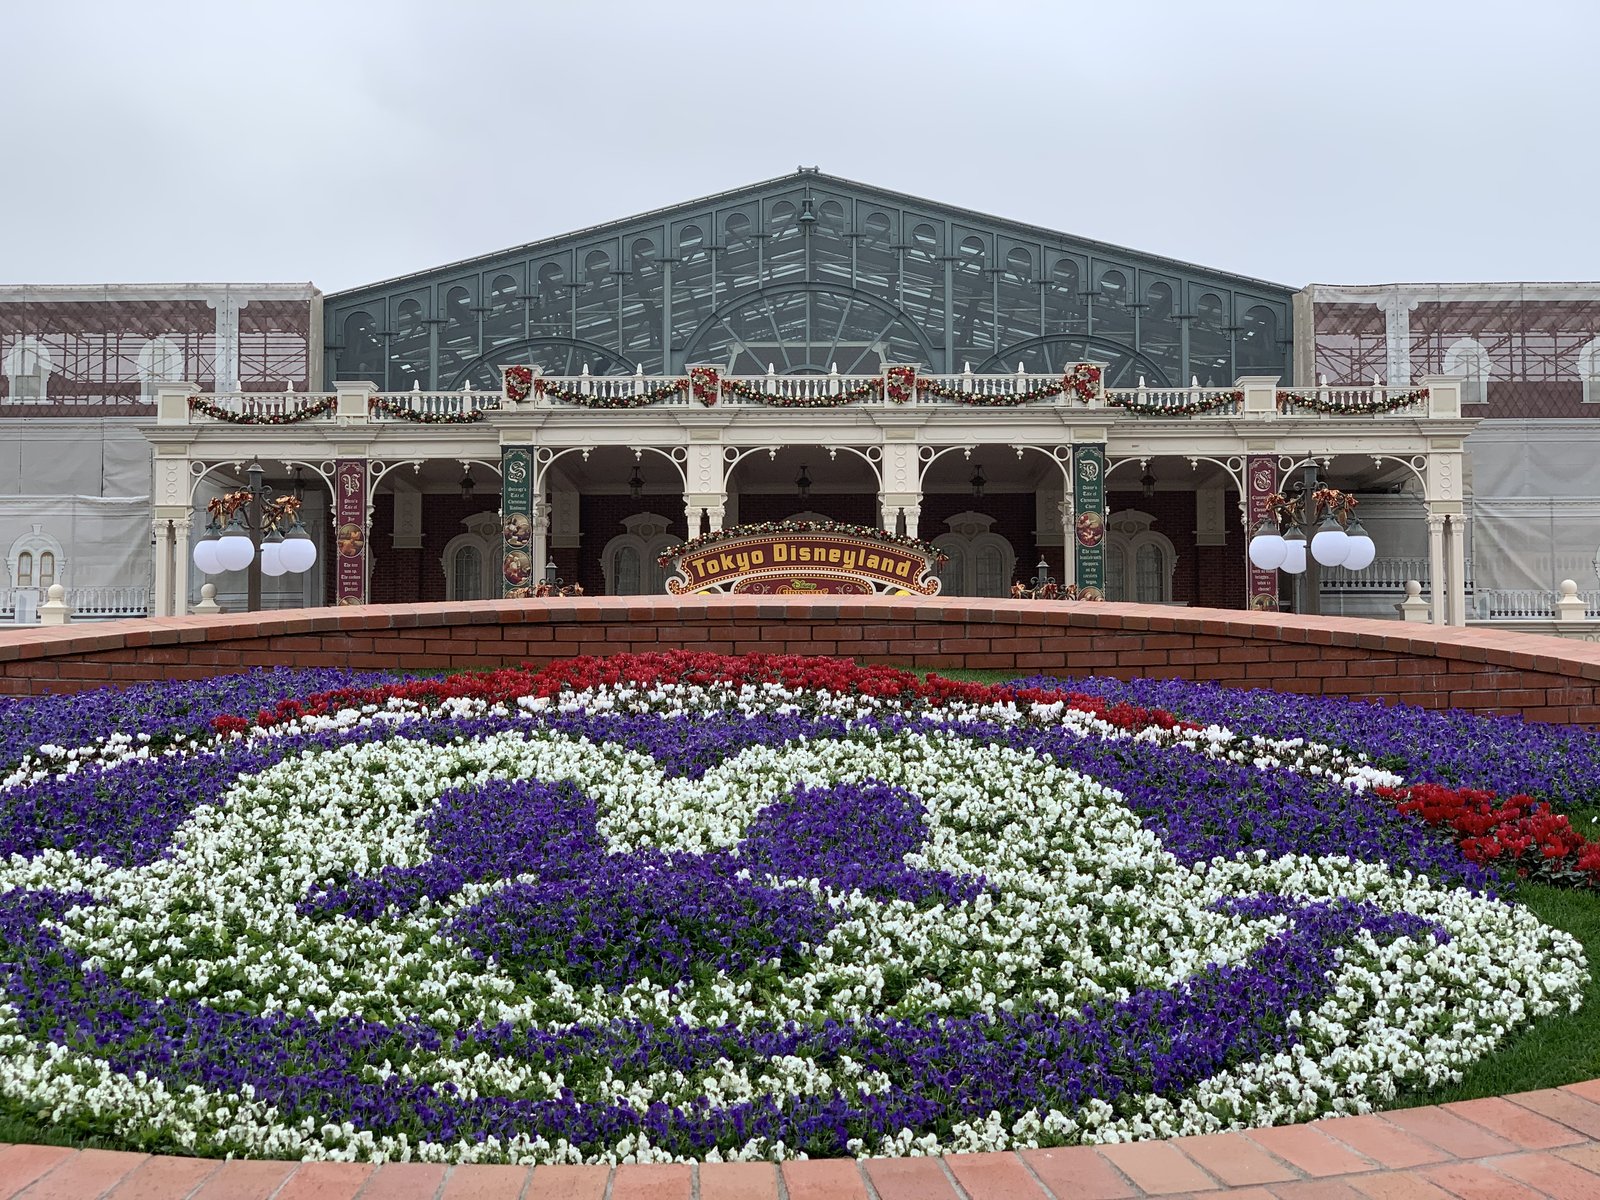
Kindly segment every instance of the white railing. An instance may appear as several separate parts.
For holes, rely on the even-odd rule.
[[[457,391],[424,391],[417,387],[409,391],[375,393],[382,401],[423,417],[436,417],[465,416],[473,412],[500,407],[500,393],[467,388]],[[385,411],[380,407],[373,407],[368,418],[377,423],[403,421],[407,419]]]
[[[1109,409],[1151,419],[1262,418],[1278,415],[1335,419],[1427,416],[1430,394],[1421,388],[1323,386],[1267,392],[1261,387],[1245,402],[1246,390],[1236,387],[1145,387],[1097,389],[1086,399],[1057,372],[962,372],[917,375],[909,397],[891,401],[888,375],[777,375],[720,376],[715,402],[732,408],[819,407],[848,403],[894,408],[1037,405],[1041,407]],[[514,404],[494,390],[423,391],[419,386],[407,391],[364,393],[378,400],[365,412],[339,414],[333,393],[228,393],[195,395],[203,407],[190,411],[188,420],[203,421],[235,419],[250,424],[295,423],[308,408],[317,411],[298,420],[375,422],[444,421]],[[521,403],[538,407],[579,405],[600,409],[657,406],[670,408],[700,405],[686,375],[593,375],[586,371],[576,376],[538,376],[531,394]],[[1406,402],[1395,409],[1386,408],[1397,399]]]
[[[332,420],[332,395],[289,390],[284,392],[246,392],[212,393],[198,395],[194,398],[236,416],[256,421],[277,419],[287,421],[307,409],[325,404],[328,411],[300,420]],[[208,419],[215,419],[206,414],[196,414]]]
[[[1427,590],[1431,576],[1431,563],[1427,557],[1385,557],[1375,559],[1373,563],[1360,572],[1352,572],[1339,567],[1322,569],[1320,576],[1321,586],[1324,591],[1358,591],[1403,592],[1407,580],[1416,580]],[[1471,559],[1465,562],[1465,584],[1467,592],[1472,593],[1474,589]]]
[[[1481,620],[1526,619],[1554,618],[1557,613],[1558,594],[1555,590],[1534,589],[1479,589],[1473,594],[1471,606],[1473,618]],[[1584,601],[1586,615],[1591,618],[1600,616],[1600,591],[1581,591],[1576,594]]]
[[[150,588],[146,585],[109,585],[67,589],[66,600],[72,610],[72,620],[116,619],[147,616],[150,608]]]
[[[106,585],[66,588],[65,599],[71,610],[71,621],[109,620],[149,616],[150,588],[146,585]],[[39,606],[47,600],[43,589],[37,588],[0,589],[0,622],[37,623]]]
[[[740,394],[725,384],[721,387],[720,401],[732,406],[761,407],[766,405],[787,406],[825,405],[830,399],[867,389],[867,393],[860,402],[869,404],[883,402],[883,377],[879,375],[843,375],[832,373],[825,375],[781,376],[771,373],[760,377],[735,379],[738,385],[761,392],[759,399]]]
[[[1237,389],[1192,386],[1188,388],[1149,388],[1142,386],[1132,389],[1107,389],[1108,407],[1125,407],[1141,415],[1179,417],[1238,417],[1242,411],[1242,400]]]
[[[1430,397],[1427,388],[1389,386],[1376,381],[1370,386],[1326,385],[1294,388],[1282,387],[1278,389],[1279,411],[1286,415],[1300,417],[1318,417],[1337,420],[1352,416],[1375,418],[1428,416]]]

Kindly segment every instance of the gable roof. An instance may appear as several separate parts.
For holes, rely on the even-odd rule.
[[[465,270],[506,259],[537,253],[542,247],[614,234],[631,226],[666,221],[675,216],[740,201],[781,187],[828,186],[883,200],[890,205],[907,205],[938,212],[977,225],[1013,231],[1043,242],[1058,242],[1124,259],[1132,259],[1178,272],[1224,278],[1255,289],[1292,293],[1294,287],[1074,235],[1062,231],[981,212],[820,172],[814,168],[800,168],[795,172],[564,233],[332,293],[328,299],[337,300],[434,276]]]

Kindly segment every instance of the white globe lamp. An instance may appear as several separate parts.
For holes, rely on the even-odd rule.
[[[317,559],[317,547],[301,525],[297,521],[284,538],[278,550],[278,557],[286,571],[296,573],[308,570],[314,565]]]
[[[192,554],[192,560],[195,566],[202,574],[211,575],[220,573],[222,569],[216,556],[219,535],[214,527],[208,529],[204,535],[194,543]]]
[[[1282,564],[1288,552],[1285,540],[1278,530],[1276,522],[1268,519],[1263,521],[1249,543],[1248,555],[1252,565],[1261,570],[1277,570]]]
[[[1352,522],[1346,531],[1348,539],[1348,550],[1342,565],[1348,571],[1362,571],[1371,565],[1375,558],[1376,548],[1372,538],[1366,532],[1358,520]]]
[[[1330,513],[1325,518],[1312,539],[1310,548],[1312,556],[1319,564],[1329,567],[1344,565],[1349,549],[1349,538],[1345,531]]]
[[[242,523],[236,518],[216,544],[216,559],[222,571],[242,570],[249,566],[255,557],[255,551],[248,531]]]
[[[1307,568],[1307,542],[1303,532],[1295,527],[1285,536],[1286,554],[1280,568],[1285,572],[1296,575],[1303,573]]]
[[[281,559],[282,535],[275,531],[263,541],[260,550],[260,566],[262,574],[269,577],[277,577],[283,575],[287,569]]]

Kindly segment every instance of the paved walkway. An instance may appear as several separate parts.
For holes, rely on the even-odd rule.
[[[1296,1126],[1160,1142],[930,1158],[685,1166],[541,1167],[313,1164],[240,1161],[227,1162],[21,1145],[0,1147],[0,1198],[7,1200],[627,1200],[1086,1200],[1203,1196],[1245,1200],[1600,1200],[1600,1080],[1557,1089]]]

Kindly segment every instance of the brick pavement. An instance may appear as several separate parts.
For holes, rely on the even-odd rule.
[[[1309,1125],[1129,1144],[917,1159],[746,1164],[505,1167],[214,1161],[23,1145],[0,1146],[0,1200],[1142,1200],[1147,1197],[1249,1200],[1600,1200],[1600,1080],[1499,1098],[1316,1122]]]

